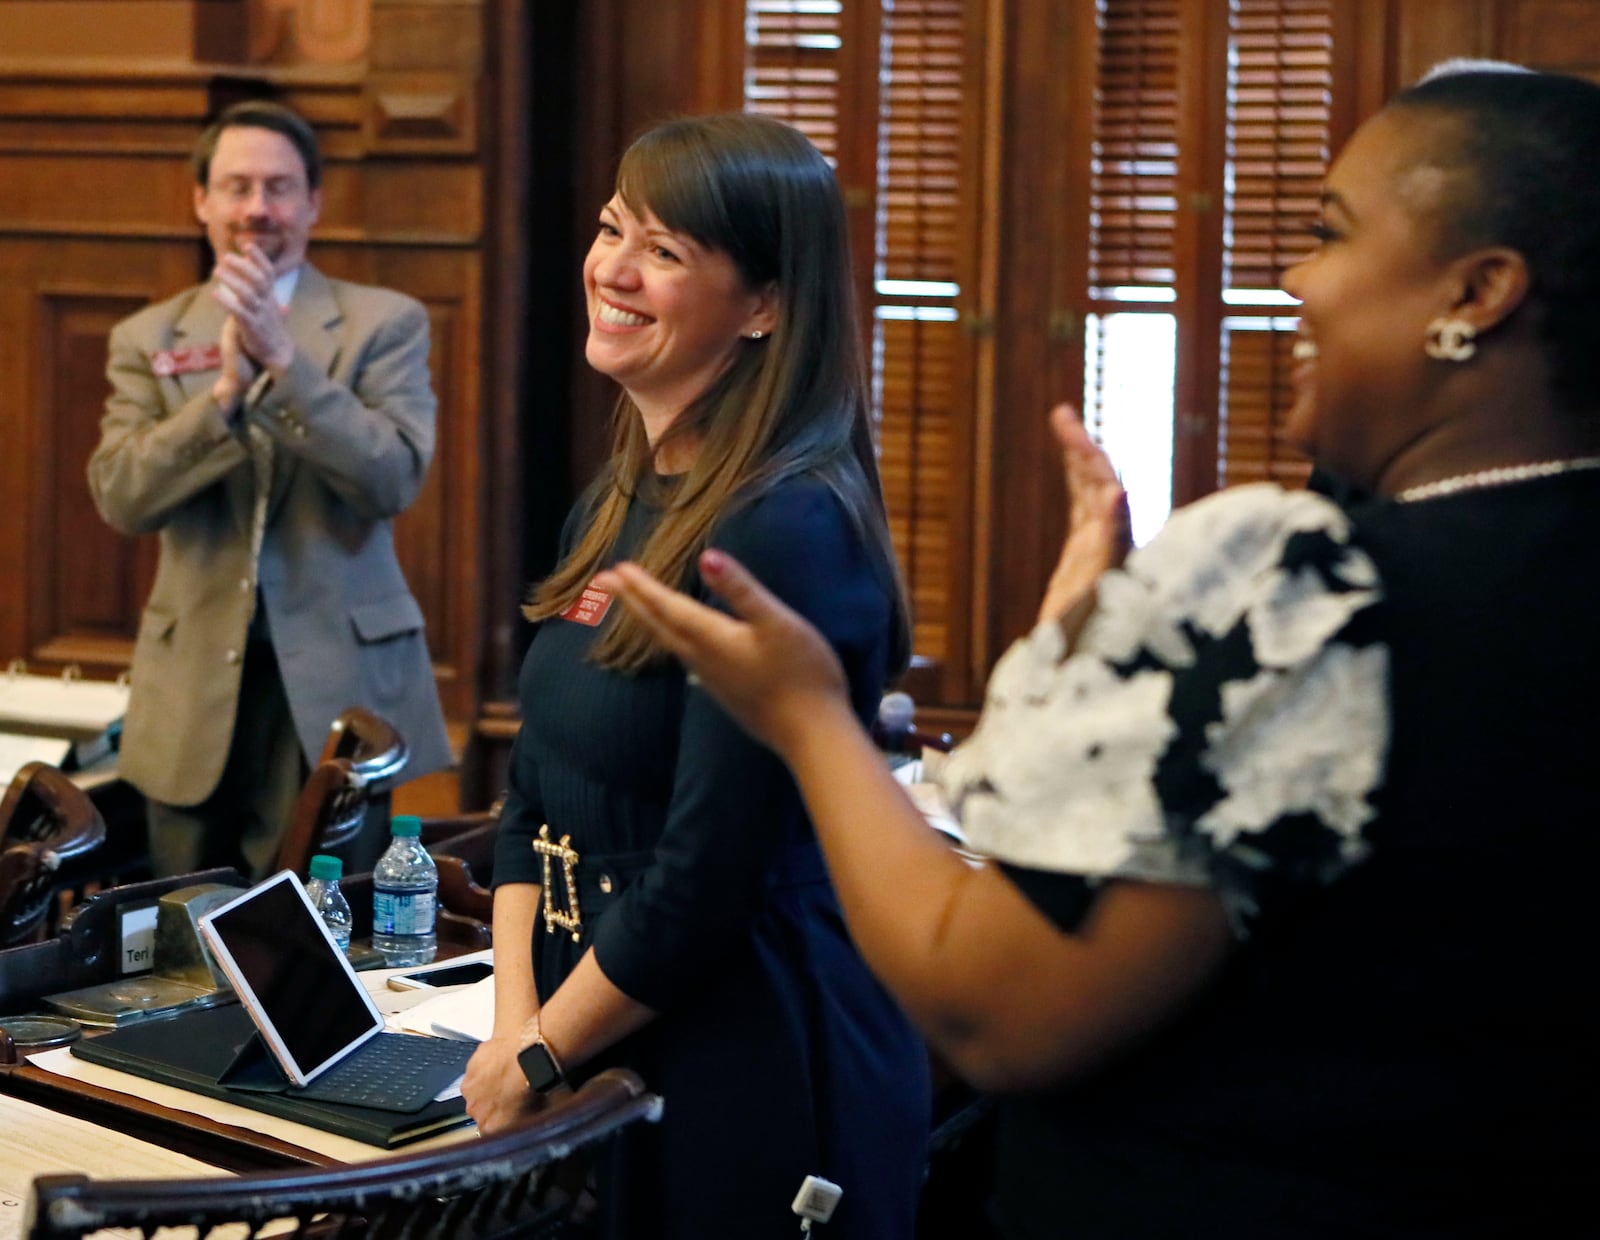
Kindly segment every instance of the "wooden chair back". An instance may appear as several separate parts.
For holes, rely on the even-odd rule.
[[[42,762],[31,762],[20,768],[0,801],[0,948],[41,940],[56,891],[57,872],[64,862],[82,857],[105,842],[105,821],[86,794],[59,770]]]
[[[335,854],[359,836],[365,827],[371,795],[370,786],[347,758],[324,760],[311,772],[296,801],[288,827],[279,845],[273,870],[290,869],[303,878],[307,876],[311,856],[317,853]]]
[[[351,707],[341,713],[331,726],[319,763],[338,758],[348,759],[356,770],[369,782],[393,778],[405,765],[409,757],[408,746],[398,730],[385,719],[362,707]]]
[[[488,810],[449,816],[422,818],[421,837],[439,869],[439,896],[441,905],[458,914],[492,924],[493,890],[493,860],[500,818],[505,798],[503,793]]]
[[[305,878],[312,854],[326,853],[340,857],[347,873],[369,870],[388,843],[389,808],[393,783],[409,759],[408,745],[397,729],[377,714],[360,707],[350,707],[334,721],[319,760],[298,797],[273,868],[288,868]]]
[[[135,1228],[148,1236],[164,1225],[192,1226],[202,1236],[211,1228],[242,1223],[250,1236],[279,1219],[286,1235],[359,1236],[364,1240],[404,1237],[476,1240],[563,1236],[584,1198],[571,1188],[589,1157],[633,1123],[658,1120],[662,1104],[632,1072],[616,1068],[596,1075],[566,1101],[537,1114],[516,1128],[480,1140],[460,1142],[357,1164],[196,1180],[93,1181],[81,1175],[40,1176],[34,1181],[24,1233],[32,1240],[76,1240],[105,1227]]]

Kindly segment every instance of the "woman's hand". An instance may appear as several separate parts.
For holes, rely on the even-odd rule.
[[[1062,447],[1065,476],[1070,503],[1068,534],[1039,610],[1038,621],[1061,620],[1074,631],[1091,603],[1096,582],[1107,569],[1120,566],[1132,544],[1126,495],[1104,451],[1092,441],[1075,408],[1063,403],[1051,411],[1051,425]]]
[[[469,1061],[461,1087],[468,1113],[477,1124],[481,1134],[489,1134],[504,1129],[526,1114],[538,1109],[541,1099],[529,1087],[517,1059],[518,1041],[510,1037],[494,1037],[479,1045]]]
[[[664,644],[751,734],[784,756],[809,728],[841,707],[849,714],[846,679],[831,648],[816,629],[765,589],[734,558],[714,549],[701,554],[699,565],[704,582],[733,609],[733,618],[662,585],[637,565],[624,563],[601,575],[595,584],[621,597]]]

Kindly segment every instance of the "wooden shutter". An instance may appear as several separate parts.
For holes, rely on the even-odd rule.
[[[1178,0],[1107,0],[1101,7],[1090,172],[1090,284],[1093,298],[1106,297],[1115,287],[1152,286],[1171,289],[1175,274],[1175,221],[1177,205],[1179,24]]]
[[[1111,456],[1128,487],[1136,539],[1146,540],[1165,518],[1171,502],[1175,387],[1172,348],[1162,351],[1160,341],[1172,342],[1180,297],[1181,97],[1185,31],[1179,0],[1102,0],[1094,5],[1095,67],[1089,126],[1087,283],[1085,325],[1084,413],[1087,425]]]
[[[1230,172],[1225,201],[1224,296],[1226,307],[1221,331],[1222,371],[1218,425],[1218,485],[1269,479],[1296,485],[1310,472],[1305,457],[1282,440],[1281,423],[1294,395],[1288,381],[1295,319],[1272,304],[1284,271],[1307,247],[1306,225],[1315,217],[1330,152],[1334,77],[1333,0],[1233,0],[1226,140]]]
[[[955,657],[951,642],[953,524],[965,508],[951,465],[965,343],[955,306],[972,247],[961,244],[962,168],[973,140],[965,123],[970,55],[966,0],[747,0],[746,106],[794,123],[834,160],[851,210],[869,209],[870,230],[856,236],[865,314],[870,320],[869,358],[882,473],[892,535],[912,599],[915,657],[936,669]],[[874,124],[859,115],[868,99]]]
[[[1334,106],[1336,0],[1231,0],[1202,8],[1170,0],[1093,0],[1098,36],[1091,142],[1085,405],[1091,429],[1108,442],[1122,419],[1154,403],[1154,393],[1127,395],[1130,375],[1111,373],[1103,346],[1110,315],[1171,315],[1177,331],[1174,460],[1187,451],[1199,467],[1181,471],[1180,501],[1216,486],[1266,479],[1299,483],[1310,467],[1282,438],[1281,423],[1289,404],[1293,309],[1280,290],[1282,270],[1303,251],[1329,157]],[[1225,45],[1225,58],[1196,51]],[[1226,65],[1226,82],[1210,70]]]
[[[911,593],[916,655],[937,663],[949,659],[951,536],[957,494],[950,465],[959,386],[955,369],[965,353],[956,308],[961,278],[958,228],[965,56],[965,20],[962,0],[898,0],[883,10],[873,348],[873,379],[886,495],[896,547]]]
[[[840,52],[843,39],[843,21],[841,0],[748,0],[746,10],[747,54],[744,97],[747,109],[776,117],[802,131],[836,167],[839,153]]]
[[[1282,438],[1282,418],[1294,398],[1290,380],[1295,319],[1231,316],[1223,321],[1222,407],[1226,417],[1222,432],[1221,485],[1271,480],[1287,485],[1301,485],[1310,471],[1307,460]]]

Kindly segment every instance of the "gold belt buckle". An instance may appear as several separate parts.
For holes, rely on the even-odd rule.
[[[558,927],[570,932],[574,942],[579,941],[582,924],[581,910],[575,879],[575,868],[580,858],[579,853],[570,846],[570,835],[563,835],[558,842],[551,841],[549,825],[542,824],[537,838],[532,843],[533,850],[541,856],[543,869],[543,892],[541,901],[547,933],[555,933]],[[567,910],[555,908],[552,901],[553,880],[552,859],[559,859],[566,892]]]

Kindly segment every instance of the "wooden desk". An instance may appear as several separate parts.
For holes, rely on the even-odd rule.
[[[25,1060],[16,1064],[0,1064],[0,1092],[84,1120],[232,1171],[270,1170],[288,1167],[329,1165],[338,1161],[303,1147],[248,1129],[156,1104],[139,1097],[68,1078],[33,1066]],[[375,1157],[391,1152],[373,1146]]]
[[[241,1125],[223,1123],[153,1102],[133,1094],[66,1077],[19,1060],[10,1038],[0,1031],[0,1092],[64,1113],[76,1115],[116,1131],[154,1142],[233,1171],[326,1165],[339,1160]],[[234,872],[223,870],[120,888],[100,894],[75,918],[70,928],[48,942],[0,952],[0,1013],[18,1014],[39,1009],[41,996],[112,980],[116,976],[115,951],[109,949],[117,929],[116,908],[129,900],[151,898],[168,889],[203,881],[223,881]],[[438,958],[442,960],[473,951],[485,945],[475,933],[458,931],[441,919]],[[372,1157],[393,1152],[372,1146]]]
[[[98,1126],[93,1123],[0,1094],[0,1239],[24,1240],[24,1219],[35,1176],[82,1174],[98,1179],[145,1178],[226,1178],[228,1173],[210,1164]]]
[[[17,1097],[171,1149],[233,1171],[282,1169],[287,1167],[332,1165],[386,1156],[399,1151],[304,1129],[288,1121],[240,1109],[237,1119],[216,1118],[181,1109],[186,1091],[84,1064],[82,1070],[107,1081],[83,1080],[23,1060],[0,1064],[0,1093]],[[410,1149],[468,1136],[472,1131],[458,1129],[400,1147]],[[315,1146],[299,1144],[283,1135],[270,1135],[272,1130],[304,1131]],[[393,992],[396,1001],[417,1002],[427,997],[424,992]],[[0,1059],[8,1058],[9,1040],[0,1034]],[[447,959],[455,953],[446,949],[441,955]],[[162,1100],[170,1092],[171,1103]]]

